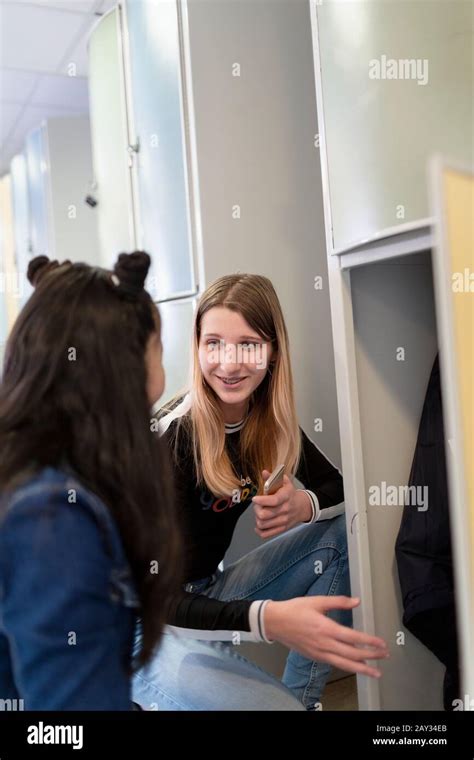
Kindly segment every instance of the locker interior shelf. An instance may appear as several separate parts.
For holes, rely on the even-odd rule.
[[[424,251],[431,250],[433,243],[433,220],[429,218],[384,230],[370,238],[348,248],[334,251],[333,255],[338,256],[339,268],[345,270],[355,267]]]

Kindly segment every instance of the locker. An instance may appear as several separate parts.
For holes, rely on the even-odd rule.
[[[26,136],[24,154],[20,154],[12,159],[12,173],[16,255],[23,301],[30,295],[31,288],[26,279],[27,262],[35,256],[44,255],[54,258],[88,262],[94,264],[98,261],[97,213],[85,201],[93,183],[89,121],[87,117],[68,117],[64,118],[52,118],[44,121]]]
[[[472,16],[469,3],[324,3],[311,2],[316,94],[320,123],[322,179],[334,342],[336,349],[336,374],[353,594],[361,595],[362,605],[355,615],[356,625],[375,631],[389,642],[393,656],[379,682],[358,677],[359,708],[364,709],[424,710],[442,708],[443,667],[433,654],[401,626],[402,608],[394,551],[402,509],[370,504],[370,489],[385,482],[398,486],[407,484],[426,387],[437,349],[441,356],[444,404],[449,410],[460,391],[447,330],[442,328],[449,284],[433,286],[433,272],[441,267],[448,253],[436,243],[445,210],[430,200],[433,181],[428,169],[434,151],[448,152],[452,159],[472,163],[472,118],[464,112],[472,92],[472,71],[467,64],[472,51]],[[468,694],[473,691],[472,670],[472,567],[468,548],[461,537],[466,531],[468,503],[456,492],[465,486],[452,462],[448,468],[452,497],[450,505],[460,637],[463,687]],[[398,50],[404,58],[410,48],[429,60],[433,78],[425,92],[415,81],[373,82],[368,75],[367,62],[387,51],[389,44],[393,57]],[[406,204],[407,216],[397,218],[397,204]],[[448,82],[454,83],[460,98],[453,102]],[[472,262],[473,244],[471,229],[470,254]],[[472,417],[466,422],[472,434]],[[450,435],[445,433],[448,452]]]

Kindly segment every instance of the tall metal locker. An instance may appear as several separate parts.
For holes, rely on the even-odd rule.
[[[125,87],[127,96],[129,133],[132,150],[138,246],[153,255],[153,265],[148,282],[149,291],[159,305],[163,323],[163,340],[166,375],[165,397],[174,393],[186,383],[190,358],[190,337],[198,292],[199,244],[197,231],[198,201],[196,194],[197,166],[191,155],[192,134],[189,125],[189,111],[179,2],[140,2],[136,0],[126,0],[122,6],[125,71]]]
[[[186,108],[178,4],[173,2],[160,3],[129,0],[123,4],[124,28],[127,55],[126,78],[129,101],[129,121],[132,141],[136,148],[135,160],[138,202],[138,236],[142,247],[153,252],[156,267],[152,293],[157,301],[181,298],[196,294],[197,283],[192,224],[191,179],[188,175],[188,157],[189,133],[185,115]],[[154,83],[152,97],[150,91],[150,82]]]
[[[143,249],[151,254],[153,263],[145,285],[160,308],[166,377],[164,400],[175,393],[186,381],[189,358],[189,341],[198,287],[197,279],[196,224],[192,224],[193,206],[188,148],[190,141],[185,120],[184,76],[177,3],[139,2],[132,1],[116,7],[98,22],[89,39],[89,74],[91,98],[91,124],[101,240],[101,258],[110,266],[120,250]]]
[[[89,92],[94,188],[93,195],[98,204],[96,208],[98,226],[100,262],[109,268],[120,251],[129,251],[136,246],[136,237],[130,153],[124,84],[123,53],[120,13],[118,8],[113,8],[99,20],[91,33],[88,44],[89,76]]]
[[[433,153],[440,152],[472,166],[472,5],[466,2],[410,3],[387,2],[322,3],[310,0],[326,231],[343,467],[345,484],[352,591],[361,597],[361,608],[355,612],[355,624],[388,640],[393,657],[382,665],[383,677],[378,681],[357,677],[360,709],[442,709],[442,664],[402,626],[402,608],[394,549],[404,501],[392,507],[385,499],[370,500],[371,493],[382,493],[384,484],[402,488],[407,485],[424,397],[433,360],[439,347],[441,357],[444,405],[449,408],[459,391],[445,332],[438,329],[444,313],[440,294],[446,290],[446,281],[434,291],[433,274],[442,253],[436,242],[440,218],[429,204],[428,166]],[[474,693],[472,632],[474,628],[472,567],[466,548],[458,540],[467,531],[469,502],[460,503],[452,490],[451,518],[463,687],[467,693]],[[446,451],[450,451],[450,438],[446,432]],[[453,467],[447,469],[453,487]]]
[[[51,255],[52,220],[51,215],[52,211],[49,201],[49,193],[47,173],[48,167],[48,154],[47,137],[45,131],[45,125],[41,126],[32,130],[27,136],[25,143],[25,148],[27,175],[27,182],[30,240],[30,251],[31,257],[39,255]]]
[[[10,165],[14,234],[15,265],[18,281],[19,304],[23,306],[32,288],[21,273],[25,273],[32,250],[32,244],[31,239],[27,165],[25,153],[20,153],[13,157]]]
[[[15,230],[18,273],[22,283],[23,301],[30,295],[31,289],[26,280],[27,263],[32,257],[45,254],[51,258],[66,259],[96,263],[98,258],[97,220],[95,210],[85,202],[92,188],[92,165],[90,143],[90,127],[87,117],[50,118],[27,134],[24,153],[13,158],[12,166],[13,200],[15,219]]]

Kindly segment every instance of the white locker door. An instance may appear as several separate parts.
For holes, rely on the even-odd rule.
[[[45,125],[45,134],[47,139],[49,196],[50,212],[52,221],[51,250],[59,261],[66,259],[78,262],[86,262],[92,265],[99,265],[97,222],[97,208],[93,208],[84,200],[89,195],[93,171],[92,167],[90,127],[89,119],[85,116],[48,119]]]
[[[185,110],[183,100],[183,75],[181,61],[180,27],[177,3],[173,0],[165,2],[128,0],[123,7],[124,39],[128,62],[126,68],[129,124],[131,137],[136,150],[138,240],[140,247],[152,254],[154,266],[147,286],[155,300],[159,301],[188,296],[196,293],[196,284],[191,225]]]
[[[32,253],[32,245],[30,237],[29,202],[27,167],[25,155],[21,153],[13,157],[11,165],[12,199],[14,223],[14,236],[15,258],[18,281],[19,304],[20,308],[24,304],[31,293],[32,289],[26,278],[27,265]]]
[[[44,124],[30,132],[27,137],[25,147],[27,170],[28,193],[31,248],[31,257],[45,254],[51,257],[51,224],[48,193],[48,158]]]
[[[129,163],[123,73],[123,62],[119,21],[119,11],[115,8],[103,17],[90,35],[88,48],[89,64],[90,111],[94,175],[96,186],[92,193],[97,202],[99,244],[101,265],[107,267],[112,266],[118,253],[131,251],[136,246],[131,175]]]

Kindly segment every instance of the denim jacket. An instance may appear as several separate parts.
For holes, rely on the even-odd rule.
[[[11,703],[30,710],[131,710],[129,672],[138,603],[119,533],[112,515],[101,500],[82,485],[75,476],[66,470],[47,467],[0,500],[0,709],[11,709]]]

